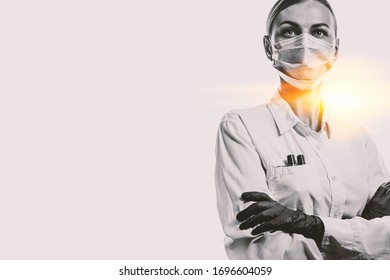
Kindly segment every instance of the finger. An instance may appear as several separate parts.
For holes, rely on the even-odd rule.
[[[240,224],[239,228],[242,230],[248,229],[249,228],[253,228],[257,226],[262,223],[267,222],[270,220],[270,217],[266,215],[263,215],[264,212],[261,212],[251,217],[247,220],[244,222]]]
[[[284,222],[284,220],[281,215],[282,213],[286,208],[280,205],[276,205],[275,207],[270,208],[266,210],[261,213],[263,215],[262,219],[266,222],[262,224],[255,228],[251,233],[254,235],[256,235],[263,232],[271,230],[281,230],[283,226]]]
[[[390,194],[390,182],[389,182],[384,185],[381,186],[384,187],[386,188],[385,195],[386,195]]]
[[[253,216],[244,222],[240,224],[239,228],[242,230],[247,230],[245,229],[253,228],[257,226],[263,222],[262,216],[261,213],[260,213]]]
[[[241,195],[241,199],[247,202],[248,201],[258,201],[256,202],[265,201],[275,201],[269,197],[270,196],[263,192],[245,192]]]
[[[389,188],[384,185],[381,185],[377,190],[374,196],[375,197],[379,197],[385,195],[389,189]]]
[[[274,221],[272,220],[268,222],[260,225],[253,230],[252,230],[251,234],[253,235],[257,235],[264,232],[272,230],[276,230],[278,229],[276,225],[272,222]]]
[[[245,229],[252,228],[262,223],[264,223],[268,222],[272,220],[280,215],[281,211],[278,206],[271,202],[261,202],[264,203],[273,204],[274,206],[267,209],[251,217],[240,225],[240,229]]]
[[[236,215],[236,219],[241,222],[241,221],[245,221],[247,219],[251,216],[259,211],[258,209],[259,207],[257,203],[253,203],[245,209],[241,211]]]
[[[249,206],[248,207],[237,214],[236,219],[241,222],[242,221],[244,221],[251,217],[251,216],[259,213],[260,212],[273,206],[273,203],[271,202],[257,202],[259,203],[254,203]]]

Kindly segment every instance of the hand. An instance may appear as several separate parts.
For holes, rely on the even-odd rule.
[[[368,220],[370,220],[376,218],[380,218],[384,216],[390,216],[390,182],[383,184],[378,188],[378,189],[375,194],[366,206],[362,214],[362,217]]]
[[[246,192],[242,194],[241,199],[245,202],[253,201],[255,202],[242,211],[237,214],[237,220],[242,222],[239,227],[242,231],[253,227],[252,234],[256,235],[269,230],[281,230],[288,233],[296,233],[304,235],[306,237],[315,239],[317,241],[321,241],[324,233],[324,225],[319,217],[307,215],[300,211],[294,211],[284,206],[270,198],[267,194],[260,192]]]

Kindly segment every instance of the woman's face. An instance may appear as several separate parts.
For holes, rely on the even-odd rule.
[[[334,16],[327,7],[320,3],[315,1],[307,1],[290,6],[278,14],[272,25],[270,37],[272,43],[276,43],[280,41],[295,37],[303,33],[307,33],[317,38],[328,42],[332,44],[332,46],[336,46],[337,42],[336,33],[336,22]]]
[[[284,74],[294,79],[301,80],[311,81],[323,76],[332,66],[337,57],[338,51],[338,40],[336,36],[336,22],[334,16],[327,7],[320,3],[315,1],[306,1],[288,7],[279,13],[274,20],[270,32],[269,38],[265,37],[264,44],[267,57],[274,63],[274,67]],[[302,49],[294,47],[294,40],[288,40],[292,45],[290,50],[288,46],[283,53],[283,48],[278,45],[279,41],[283,45],[283,41],[299,36],[304,33],[309,34],[319,40],[324,40],[324,45],[314,41],[315,46],[320,46],[320,48],[305,46],[311,50],[309,51],[305,48]],[[313,44],[309,36],[309,41],[303,40],[301,35],[296,44]],[[275,50],[278,50],[279,60],[274,60],[273,55]],[[298,65],[292,68],[286,63]]]

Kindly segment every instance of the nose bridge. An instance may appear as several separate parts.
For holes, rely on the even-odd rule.
[[[308,45],[303,41],[302,41],[299,47],[299,48],[296,49],[295,54],[295,63],[304,63],[309,61],[310,59],[310,50]]]
[[[313,38],[311,38],[309,34],[304,34],[306,35],[302,38],[302,42],[301,47],[302,45],[301,52],[301,63],[308,63],[313,62],[313,58],[315,60],[317,57],[317,52],[318,46],[316,42],[313,42]]]
[[[310,43],[309,36],[307,33],[302,33],[301,44],[301,45],[306,46]]]
[[[299,49],[299,53],[297,58],[298,62],[297,60],[298,63],[303,63],[307,61],[308,59],[309,50],[308,48],[310,44],[309,37],[308,39],[307,34],[303,33],[302,35],[301,33],[301,37],[298,44],[300,46]]]
[[[309,62],[311,58],[310,53],[311,55],[311,52],[308,44],[303,44],[301,58],[301,63]]]

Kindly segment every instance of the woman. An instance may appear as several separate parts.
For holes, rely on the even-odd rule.
[[[233,111],[223,117],[219,128],[216,149],[216,183],[219,215],[225,232],[225,247],[229,258],[234,259],[390,259],[390,208],[389,175],[373,142],[361,127],[332,119],[327,113],[320,94],[322,81],[337,59],[339,43],[335,16],[329,3],[325,0],[279,0],[271,10],[267,23],[268,34],[264,38],[265,53],[281,77],[278,91],[269,103],[249,109]]]

